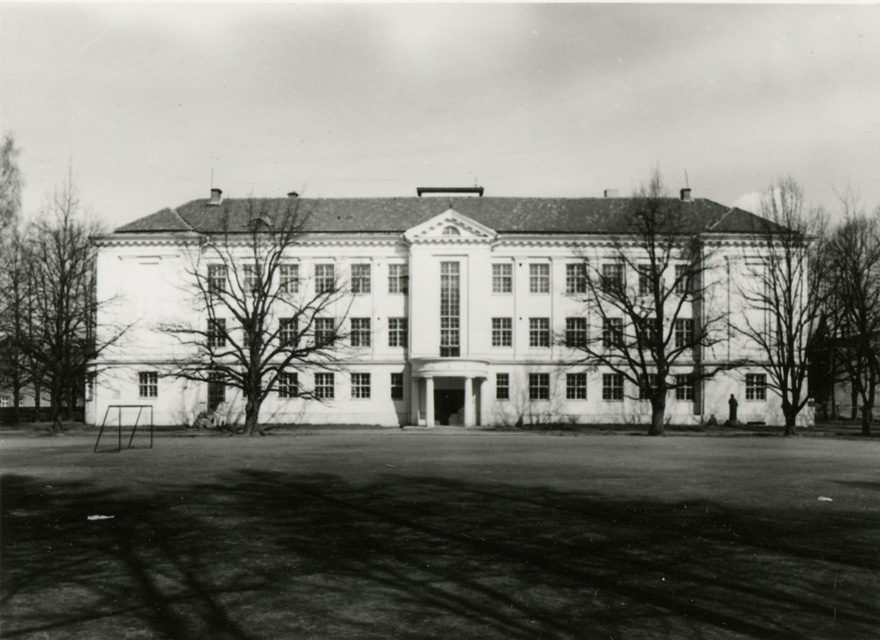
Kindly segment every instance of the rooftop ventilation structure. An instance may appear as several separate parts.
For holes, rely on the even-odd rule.
[[[211,194],[210,198],[207,203],[208,205],[213,206],[217,206],[221,204],[222,200],[222,190],[218,188],[211,188]]]
[[[476,187],[417,187],[417,193],[418,197],[422,197],[425,194],[475,194],[482,198],[484,192],[484,188],[475,186]]]

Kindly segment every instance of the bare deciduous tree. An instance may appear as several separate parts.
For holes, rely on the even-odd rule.
[[[829,242],[827,275],[831,294],[830,309],[835,359],[845,372],[845,377],[852,386],[854,407],[860,400],[861,406],[862,434],[869,435],[877,385],[880,380],[880,208],[871,216],[867,216],[849,191],[841,200],[845,221],[831,236]]]
[[[811,208],[805,203],[802,188],[794,179],[787,177],[781,179],[762,195],[761,212],[764,221],[754,237],[760,249],[760,261],[746,264],[747,276],[738,288],[749,309],[758,313],[753,316],[745,314],[736,330],[757,347],[757,356],[746,356],[745,363],[764,369],[767,375],[767,386],[780,397],[785,421],[785,436],[797,436],[796,419],[808,402],[807,383],[810,350],[822,324],[824,288],[820,286],[819,278],[823,272],[816,261],[821,254],[821,242],[825,227],[825,218],[821,211]]]
[[[678,390],[686,398],[693,399],[700,382],[715,375],[723,366],[704,366],[702,353],[721,340],[721,333],[714,330],[726,321],[726,313],[709,311],[707,301],[711,285],[707,279],[712,256],[687,209],[691,204],[668,197],[659,172],[655,172],[649,183],[632,198],[626,221],[631,231],[616,242],[612,255],[600,258],[584,255],[583,298],[589,317],[600,324],[579,337],[567,335],[560,338],[563,343],[580,351],[584,363],[593,367],[604,367],[621,376],[639,390],[639,398],[650,401],[652,413],[649,435],[664,435],[668,393]]]
[[[26,262],[29,303],[27,310],[28,330],[20,336],[21,350],[34,368],[45,374],[50,396],[53,433],[63,433],[63,408],[66,404],[69,414],[86,383],[89,362],[124,334],[124,328],[116,330],[109,329],[100,343],[95,334],[95,320],[97,308],[95,285],[95,253],[90,238],[100,232],[99,226],[86,218],[81,208],[78,193],[71,176],[57,191],[31,227],[23,245]]]
[[[259,425],[260,410],[268,395],[282,385],[286,394],[306,399],[322,399],[319,394],[301,385],[292,390],[291,376],[319,370],[331,371],[339,367],[338,348],[345,335],[343,328],[345,314],[335,318],[334,311],[343,294],[339,274],[321,271],[313,281],[301,274],[296,263],[289,260],[301,239],[306,216],[300,214],[295,201],[279,205],[273,200],[246,200],[244,215],[234,221],[227,211],[221,231],[203,234],[198,247],[192,247],[187,256],[186,274],[196,299],[197,320],[164,325],[161,330],[176,337],[190,353],[165,375],[193,381],[227,385],[240,391],[245,401],[245,436],[263,432]]]

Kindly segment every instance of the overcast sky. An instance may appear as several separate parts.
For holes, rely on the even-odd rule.
[[[658,164],[671,190],[684,186],[686,171],[695,196],[750,207],[753,195],[786,173],[803,182],[808,198],[833,210],[838,192],[851,183],[871,210],[880,204],[880,10],[879,6],[557,5],[13,5],[0,6],[0,123],[22,149],[26,212],[34,212],[72,164],[84,201],[110,227],[208,194],[212,180],[228,197],[281,196],[294,189],[309,197],[413,196],[417,186],[484,186],[491,196],[600,196],[606,187],[631,193]]]

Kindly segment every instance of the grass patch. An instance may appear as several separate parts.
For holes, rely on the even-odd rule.
[[[879,520],[876,443],[846,443],[833,440],[565,438],[528,434],[483,434],[464,438],[420,436],[398,432],[253,439],[162,439],[155,449],[91,455],[92,438],[3,440],[2,492],[2,596],[5,638],[592,638],[876,637]]]

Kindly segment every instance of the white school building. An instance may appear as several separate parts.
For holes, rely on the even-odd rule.
[[[505,425],[547,423],[649,423],[652,410],[634,385],[611,371],[582,361],[582,353],[564,345],[567,330],[602,334],[602,321],[589,309],[578,274],[586,255],[594,266],[613,260],[627,231],[624,213],[632,200],[623,197],[563,198],[484,197],[481,188],[461,190],[425,189],[413,197],[322,199],[297,198],[296,206],[309,215],[302,235],[285,258],[304,289],[315,285],[315,273],[332,273],[356,284],[332,310],[351,323],[351,344],[340,345],[341,368],[298,372],[297,385],[316,391],[323,401],[305,400],[283,390],[268,397],[261,410],[260,422],[293,424],[438,425]],[[244,230],[249,209],[245,199],[223,199],[219,188],[208,197],[154,213],[97,238],[98,332],[125,325],[125,336],[93,362],[94,379],[87,385],[86,422],[100,425],[110,405],[150,405],[156,425],[189,425],[203,412],[221,411],[230,423],[243,422],[244,404],[236,391],[218,382],[193,382],[164,375],[178,359],[193,356],[161,326],[199,312],[184,262],[185,248],[229,228],[230,219]],[[761,248],[754,236],[760,219],[750,213],[683,192],[670,200],[706,246],[711,296],[700,305],[687,304],[682,316],[698,323],[705,317],[729,314],[730,322],[718,326],[715,345],[676,363],[680,374],[735,361],[754,348],[732,328],[749,311],[741,295],[749,264],[761,260]],[[766,374],[758,367],[740,367],[670,393],[666,414],[673,425],[727,419],[729,395],[737,397],[739,421],[784,424],[779,398],[768,388]]]

